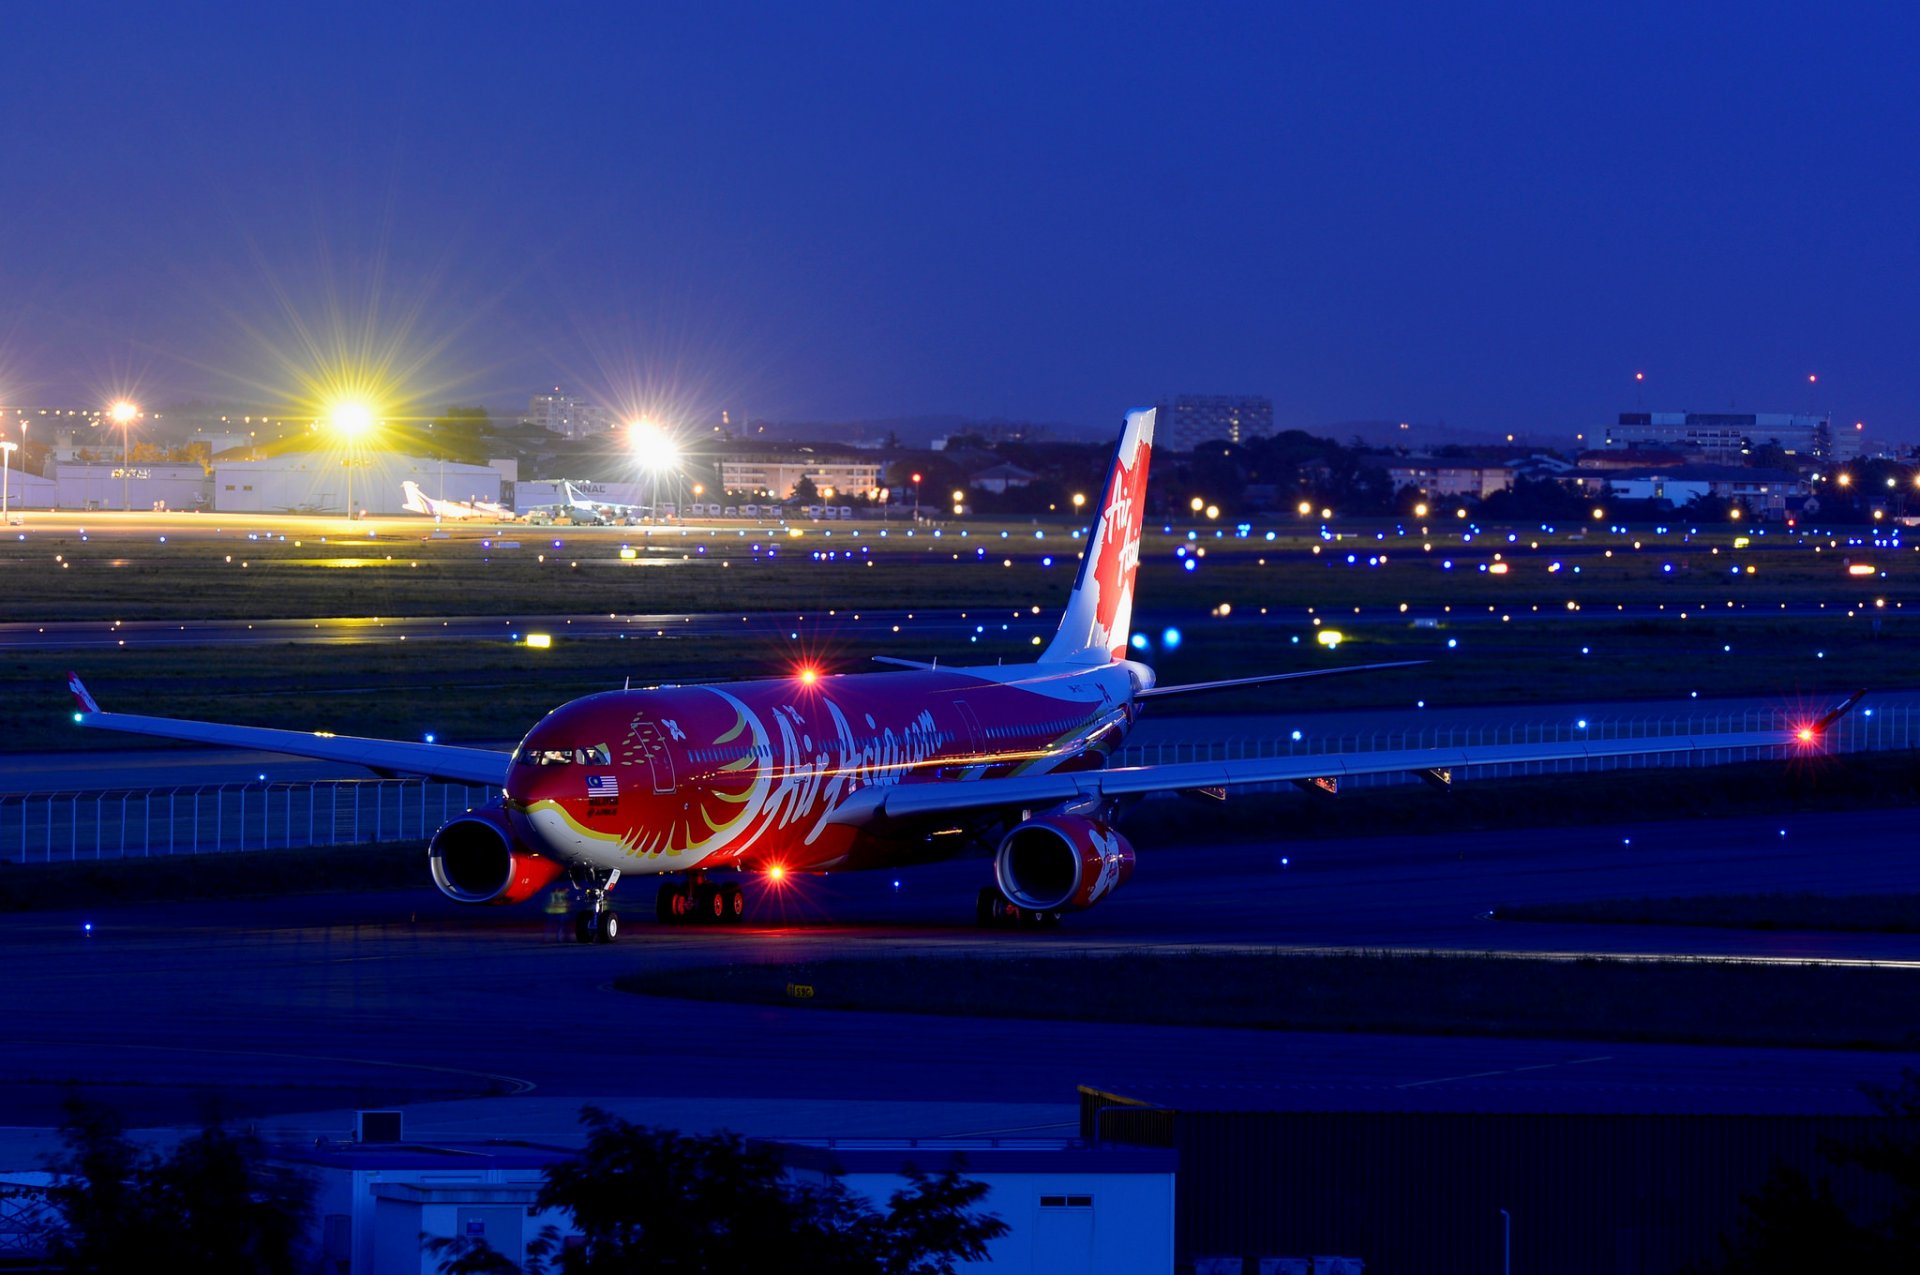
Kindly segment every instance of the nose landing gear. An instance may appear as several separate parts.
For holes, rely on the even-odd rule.
[[[619,915],[608,906],[607,895],[620,878],[620,871],[577,870],[572,882],[580,903],[572,915],[572,934],[576,942],[607,944],[614,942],[619,934]]]

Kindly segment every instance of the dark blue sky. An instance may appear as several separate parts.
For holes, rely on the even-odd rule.
[[[424,401],[518,402],[543,382],[788,420],[957,412],[1099,423],[1165,392],[1266,392],[1287,426],[1382,418],[1570,433],[1634,405],[1633,371],[1648,372],[1647,407],[1830,410],[1887,437],[1914,434],[1920,97],[1910,64],[1919,22],[1886,5],[1867,17],[1758,6],[1291,6],[773,5],[158,6],[21,3],[0,14],[0,402],[88,402],[132,381],[146,398],[291,395],[312,351],[366,348],[392,359]]]

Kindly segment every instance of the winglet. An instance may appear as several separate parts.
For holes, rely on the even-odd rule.
[[[77,674],[70,671],[68,675],[68,689],[75,699],[76,707],[83,713],[97,713],[101,711],[97,703],[86,689]]]
[[[1868,692],[1863,688],[1854,692],[1843,701],[1829,710],[1818,719],[1811,728],[1816,735],[1824,734],[1828,728],[1850,712]]]

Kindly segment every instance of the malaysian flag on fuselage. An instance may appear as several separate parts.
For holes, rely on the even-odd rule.
[[[617,776],[609,775],[590,775],[586,777],[586,789],[588,798],[617,798],[618,794]]]

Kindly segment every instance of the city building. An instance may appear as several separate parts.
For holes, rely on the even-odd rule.
[[[570,440],[606,432],[615,425],[614,415],[610,410],[595,404],[581,396],[567,393],[557,386],[550,392],[530,396],[528,413],[522,423],[538,425]]]
[[[792,497],[801,478],[809,478],[821,500],[866,499],[879,491],[880,461],[867,457],[826,455],[799,452],[779,454],[742,454],[717,459],[719,485],[726,492],[751,494],[781,501]]]
[[[1155,437],[1165,440],[1170,451],[1189,452],[1206,442],[1223,441],[1235,444],[1273,433],[1273,409],[1271,400],[1263,396],[1180,395],[1158,405]]]
[[[1725,464],[1739,464],[1757,448],[1773,443],[1790,455],[1821,461],[1844,461],[1858,457],[1861,447],[1860,430],[1832,430],[1830,416],[1775,413],[1717,413],[1625,412],[1607,430],[1603,446],[1609,450],[1645,449],[1675,451],[1690,459]]]
[[[1506,464],[1459,460],[1443,460],[1428,458],[1407,458],[1388,466],[1387,471],[1391,486],[1397,491],[1412,487],[1424,496],[1478,499],[1513,486],[1514,469]]]

